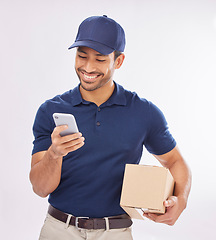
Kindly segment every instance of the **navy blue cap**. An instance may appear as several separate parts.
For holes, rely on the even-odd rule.
[[[109,18],[105,15],[101,16],[93,16],[86,19],[80,24],[76,38],[75,42],[67,49],[71,49],[71,48],[83,46],[91,48],[100,53],[104,55],[107,55],[111,53],[116,50],[117,51],[123,52],[125,47],[125,34],[123,29],[117,22],[110,18]]]

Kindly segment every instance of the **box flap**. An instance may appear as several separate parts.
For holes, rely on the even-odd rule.
[[[144,220],[146,218],[143,216],[143,212],[142,209],[138,208],[130,207],[122,206],[122,207],[128,214],[131,218],[136,219]]]

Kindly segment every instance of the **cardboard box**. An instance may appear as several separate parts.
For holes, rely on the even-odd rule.
[[[143,212],[157,213],[161,214],[165,213],[165,208],[163,203],[169,196],[173,195],[174,184],[174,180],[171,174],[167,168],[162,167],[142,165],[132,164],[126,164],[123,183],[120,204],[123,209],[133,218],[138,219],[143,219]]]

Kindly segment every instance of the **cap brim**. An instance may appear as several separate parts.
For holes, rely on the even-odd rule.
[[[69,49],[71,49],[75,47],[87,47],[91,48],[100,53],[104,55],[108,55],[114,51],[116,50],[114,49],[109,47],[103,44],[96,42],[88,40],[84,40],[86,41],[77,41],[68,48]]]

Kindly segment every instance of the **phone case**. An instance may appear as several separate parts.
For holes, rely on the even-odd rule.
[[[71,134],[73,134],[79,132],[76,122],[75,118],[72,114],[60,113],[54,113],[53,116],[54,121],[56,125],[56,126],[67,125],[68,125],[68,129],[65,130],[60,133],[61,136],[65,136]]]

